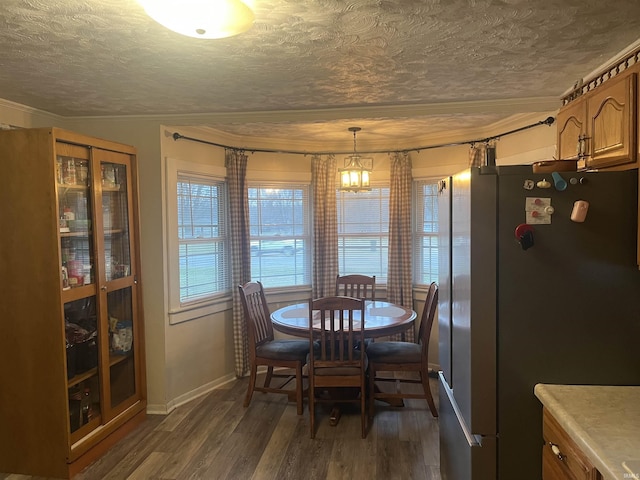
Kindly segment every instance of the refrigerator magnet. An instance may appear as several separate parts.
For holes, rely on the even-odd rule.
[[[572,221],[576,222],[581,223],[585,221],[589,206],[589,202],[582,200],[577,200],[574,204],[570,217]]]
[[[560,191],[564,191],[567,187],[567,183],[558,172],[553,172],[552,175],[552,179],[553,179],[556,190]]]
[[[516,227],[515,231],[515,235],[516,239],[521,246],[523,250],[526,250],[534,245],[533,231],[533,227],[528,224],[521,224]]]

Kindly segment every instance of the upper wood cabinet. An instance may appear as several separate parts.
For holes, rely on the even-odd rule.
[[[636,73],[610,80],[594,91],[588,99],[588,117],[587,142],[589,154],[586,163],[588,168],[596,168],[635,162],[637,149],[636,130]]]
[[[637,84],[636,73],[626,72],[618,77],[608,80],[593,90],[562,108],[557,116],[558,128],[558,154],[561,159],[578,158],[578,167],[594,169],[629,164],[635,164],[638,152],[637,135],[637,111],[636,98]]]
[[[570,103],[559,111],[556,120],[558,127],[557,152],[559,159],[578,159],[580,163],[579,168],[585,168],[583,152],[580,151],[583,147],[583,140],[586,135],[587,115],[587,104],[586,99],[582,97]]]

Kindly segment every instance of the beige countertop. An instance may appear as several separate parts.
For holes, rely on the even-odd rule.
[[[593,386],[537,384],[534,389],[535,395],[556,419],[599,471],[605,480],[640,480],[640,386]]]

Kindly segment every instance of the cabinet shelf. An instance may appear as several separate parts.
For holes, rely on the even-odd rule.
[[[59,183],[57,184],[58,190],[64,189],[69,190],[73,190],[84,191],[88,190],[89,186],[85,184],[69,184]]]
[[[126,354],[122,355],[122,354],[115,355],[117,354],[110,354],[110,358],[109,363],[110,366],[113,366],[128,359],[132,356],[132,351],[131,351]]]
[[[92,284],[84,285],[70,288],[62,291],[61,296],[64,303],[68,303],[74,301],[79,300],[83,298],[90,297],[96,294],[96,286],[93,282]]]
[[[67,387],[70,388],[85,381],[93,376],[98,374],[98,369],[97,367],[76,375],[70,379],[69,379],[67,383]]]
[[[74,237],[78,237],[83,238],[92,236],[92,230],[80,230],[82,231],[60,232],[60,237],[65,238]],[[109,236],[110,235],[119,235],[125,232],[123,229],[108,229],[104,230],[104,234]]]
[[[65,238],[73,237],[77,237],[84,238],[89,237],[93,234],[91,230],[84,230],[82,231],[64,232],[60,232],[60,237]]]

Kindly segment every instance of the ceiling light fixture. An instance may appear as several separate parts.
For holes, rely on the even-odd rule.
[[[250,29],[254,22],[254,14],[250,7],[242,1],[238,0],[138,0],[150,17],[167,28],[177,33],[195,38],[208,39],[213,39],[229,37],[242,33]]]
[[[340,191],[350,191],[355,192],[371,190],[370,183],[370,175],[372,170],[373,162],[373,158],[363,158],[357,153],[356,146],[356,133],[362,129],[359,127],[351,127],[347,129],[353,133],[353,154],[345,158],[345,168],[339,170],[340,174]]]

